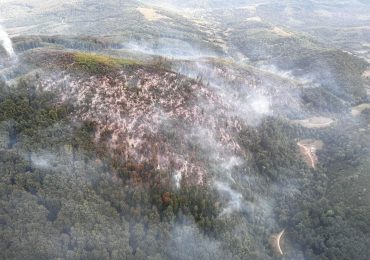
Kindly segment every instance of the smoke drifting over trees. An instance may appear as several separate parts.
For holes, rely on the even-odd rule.
[[[8,0],[0,3],[0,15],[4,27],[0,27],[0,79],[0,104],[0,259],[336,259],[366,259],[370,253],[369,200],[370,105],[369,54],[369,4],[364,1],[247,1],[138,1],[80,1]]]
[[[0,42],[2,46],[5,50],[8,56],[12,58],[13,57],[15,56],[15,53],[12,46],[12,43],[8,35],[4,29],[0,26]]]

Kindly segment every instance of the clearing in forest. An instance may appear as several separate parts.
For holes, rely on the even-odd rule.
[[[370,70],[368,70],[364,71],[365,72],[361,75],[366,78],[370,78]]]
[[[293,123],[299,124],[304,127],[309,128],[323,128],[330,127],[335,121],[335,120],[330,118],[324,117],[311,117],[313,118],[309,118],[301,120],[293,120]]]
[[[291,37],[293,34],[284,30],[281,28],[275,26],[272,30],[272,31],[280,36],[285,37]]]
[[[364,103],[362,104],[361,104],[352,108],[351,111],[352,116],[359,116],[364,110],[369,109],[370,109],[370,104],[368,103]]]

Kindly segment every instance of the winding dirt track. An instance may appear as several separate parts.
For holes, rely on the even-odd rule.
[[[285,255],[284,254],[281,248],[280,243],[282,237],[285,231],[285,229],[281,231],[276,237],[276,246],[278,250],[281,255]]]

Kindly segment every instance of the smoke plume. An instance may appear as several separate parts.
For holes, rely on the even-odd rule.
[[[6,31],[4,30],[2,26],[0,26],[0,41],[1,45],[5,50],[7,53],[9,57],[14,58],[16,56],[13,48],[11,40],[8,35]]]

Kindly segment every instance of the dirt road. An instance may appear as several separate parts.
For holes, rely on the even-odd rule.
[[[305,139],[307,140],[302,140],[298,142],[297,143],[298,146],[302,155],[309,166],[315,169],[317,164],[318,160],[316,153],[316,151],[321,149],[323,145],[322,141],[318,140]]]

